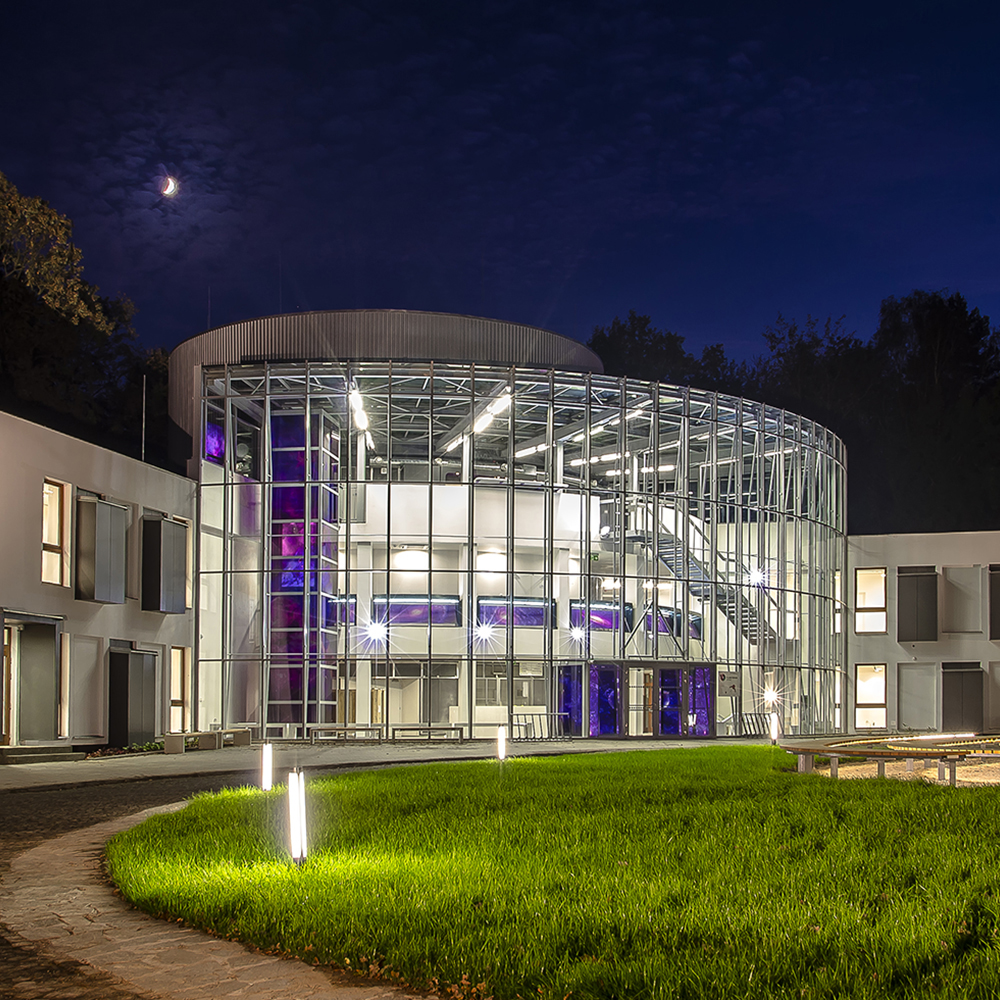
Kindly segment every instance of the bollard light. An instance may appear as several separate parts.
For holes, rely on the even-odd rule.
[[[779,725],[778,712],[772,711],[769,718],[770,736],[771,744],[775,745],[777,741],[779,729]]]
[[[289,830],[290,852],[294,861],[299,865],[305,860],[307,853],[307,840],[304,791],[304,775],[297,769],[288,774]]]
[[[271,743],[263,743],[261,749],[261,789],[264,791],[271,791],[273,784],[273,749]]]
[[[502,725],[497,728],[497,756],[499,761],[502,762],[506,759],[506,748],[507,734],[506,727]]]

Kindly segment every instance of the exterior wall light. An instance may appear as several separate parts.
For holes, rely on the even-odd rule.
[[[365,627],[365,632],[368,639],[374,643],[384,643],[388,634],[388,627],[384,622],[378,621],[371,621]]]
[[[270,791],[273,786],[273,748],[271,743],[263,743],[261,749],[261,789],[264,791]]]
[[[297,769],[289,773],[288,778],[289,826],[289,843],[291,855],[296,864],[302,864],[307,856],[307,839],[304,788],[304,775]]]

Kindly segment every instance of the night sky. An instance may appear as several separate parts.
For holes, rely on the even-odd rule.
[[[683,335],[691,351],[720,340],[737,359],[762,352],[761,330],[778,317],[840,316],[864,338],[873,333],[882,297],[948,287],[1000,322],[998,254],[1000,154],[1000,16],[997,3],[673,3],[518,0],[446,2],[47,3],[8,4],[0,21],[0,167],[24,194],[41,196],[72,219],[89,281],[134,299],[142,343],[170,347],[206,328],[211,325],[283,311],[361,307],[423,309],[491,316],[550,328],[580,339],[630,308]],[[179,177],[181,192],[171,201],[157,193],[166,173]]]

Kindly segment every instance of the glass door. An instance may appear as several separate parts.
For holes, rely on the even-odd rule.
[[[622,713],[621,682],[622,668],[616,664],[592,664],[590,668],[589,687],[589,736],[594,737],[616,737],[622,734]]]

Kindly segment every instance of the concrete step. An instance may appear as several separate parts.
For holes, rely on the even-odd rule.
[[[85,759],[87,753],[64,750],[57,747],[5,747],[0,749],[0,765],[11,764],[26,764],[46,762],[71,762]]]

